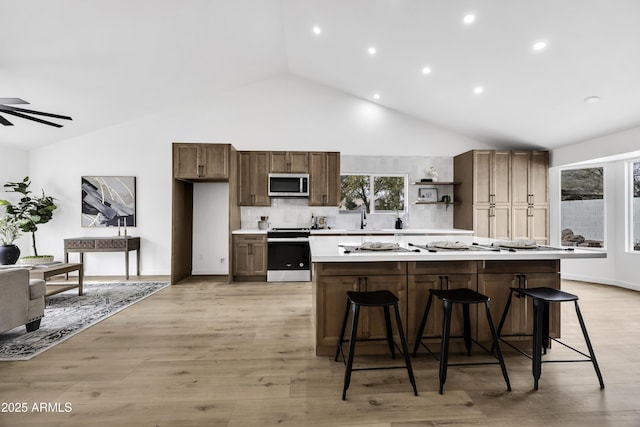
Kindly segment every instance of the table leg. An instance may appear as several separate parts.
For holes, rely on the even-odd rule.
[[[125,264],[126,274],[125,274],[127,281],[129,278],[129,254],[128,250],[125,250]]]
[[[65,264],[68,264],[68,252],[65,248]],[[65,275],[65,279],[68,280],[69,278],[69,276],[68,271]]]
[[[136,261],[137,271],[137,275],[140,276],[140,249],[139,247],[136,251]]]
[[[78,279],[79,288],[78,286],[79,292],[79,296],[82,296],[83,294],[83,277],[84,273],[83,268],[83,264],[82,263],[79,267],[78,274],[79,274]]]

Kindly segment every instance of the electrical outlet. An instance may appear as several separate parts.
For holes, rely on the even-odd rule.
[[[223,257],[221,257],[220,260],[220,264],[224,264],[226,261],[227,260]]]

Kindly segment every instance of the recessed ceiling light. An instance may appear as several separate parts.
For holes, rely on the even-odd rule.
[[[314,34],[319,35],[322,33],[322,29],[318,26],[314,26],[312,31],[313,31]]]
[[[373,46],[372,46],[368,48],[368,53],[371,55],[375,55],[376,53],[376,48]]]
[[[482,86],[478,86],[474,88],[473,91],[475,94],[479,94],[483,93],[484,89]]]
[[[546,42],[544,41],[537,41],[533,46],[533,50],[538,51],[540,51],[546,48]]]
[[[587,103],[589,103],[591,104],[599,102],[602,99],[598,96],[590,96],[588,97],[587,97],[583,100]]]
[[[373,96],[374,99],[378,100],[380,99],[380,95],[379,93],[375,93]]]
[[[427,75],[431,73],[431,68],[427,66],[426,66],[422,68],[422,74]]]
[[[475,16],[472,14],[468,14],[464,16],[463,21],[466,24],[470,24],[474,22],[475,20]]]

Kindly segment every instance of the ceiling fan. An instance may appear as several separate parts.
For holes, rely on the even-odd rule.
[[[11,106],[9,105],[22,104],[29,104],[29,103],[19,98],[0,98],[0,123],[5,126],[14,126],[11,122],[6,119],[3,115],[7,114],[44,124],[60,128],[62,125],[46,120],[41,119],[37,117],[32,117],[35,115],[67,120],[72,120],[72,117],[21,108]]]

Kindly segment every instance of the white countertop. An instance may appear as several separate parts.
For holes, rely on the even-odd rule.
[[[503,251],[445,251],[431,252],[424,250],[417,252],[405,252],[373,251],[345,253],[341,245],[358,246],[367,241],[391,242],[396,243],[407,249],[416,249],[408,244],[425,245],[436,240],[452,240],[470,244],[474,242],[481,244],[490,244],[493,240],[469,236],[452,235],[448,238],[441,236],[350,236],[311,236],[310,242],[312,262],[373,262],[396,261],[437,261],[460,260],[532,260],[582,258],[606,258],[606,252],[586,249],[562,250],[523,250],[515,252]]]
[[[374,235],[378,234],[383,235],[395,234],[400,235],[429,235],[434,236],[473,235],[473,230],[451,229],[389,229],[314,229],[310,230],[311,234],[320,236],[325,235],[333,235],[337,234],[352,235]],[[268,230],[250,229],[238,229],[232,231],[232,234],[266,234]]]

